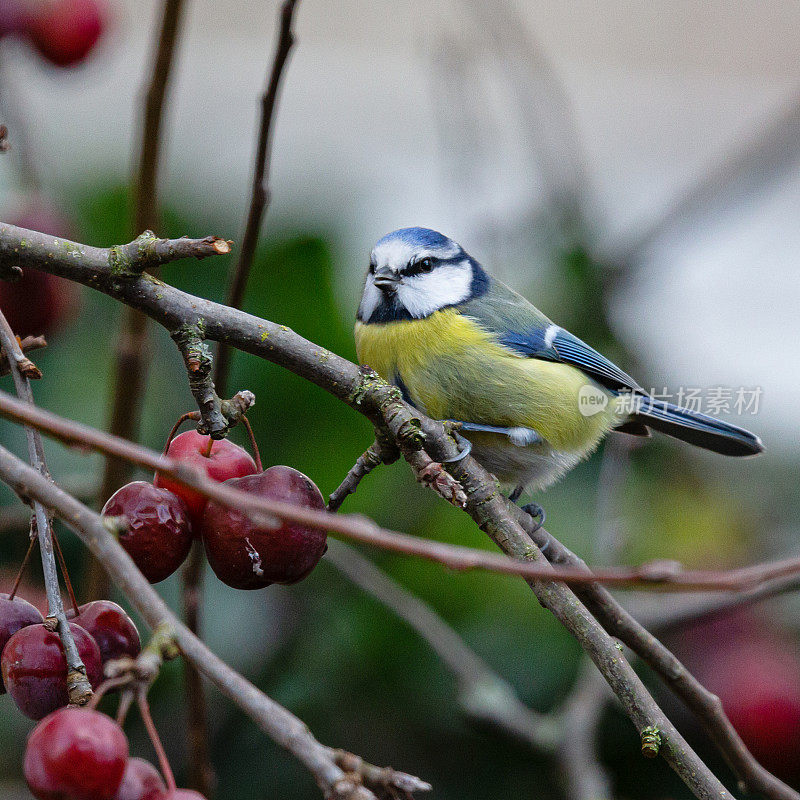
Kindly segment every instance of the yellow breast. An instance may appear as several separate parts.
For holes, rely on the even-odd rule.
[[[518,356],[498,343],[490,333],[453,309],[444,309],[424,319],[374,324],[356,323],[355,338],[360,363],[368,365],[389,381],[401,380],[415,405],[434,418],[459,420],[505,427],[522,426],[533,428],[557,450],[580,451],[590,450],[615,423],[615,399],[609,394],[609,404],[598,413],[584,416],[578,406],[581,388],[594,384],[585,374],[569,365]]]

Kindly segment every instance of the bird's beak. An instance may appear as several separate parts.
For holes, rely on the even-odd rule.
[[[400,280],[399,274],[387,267],[380,267],[375,272],[373,279],[374,284],[384,293],[393,293],[397,291],[397,286]]]

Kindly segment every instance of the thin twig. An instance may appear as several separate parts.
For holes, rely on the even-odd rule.
[[[53,546],[53,533],[51,521],[46,509],[41,503],[34,501],[33,506],[36,529],[40,550],[48,604],[48,618],[54,619],[65,654],[67,667],[67,686],[70,703],[83,705],[91,698],[92,689],[87,676],[87,672],[77,648],[63,607]],[[6,353],[17,393],[21,403],[33,407],[34,401],[29,379],[21,369],[22,354],[16,339],[4,315],[0,312],[0,341]],[[41,436],[35,428],[25,426],[30,464],[43,478],[49,479]]]
[[[44,336],[27,336],[20,341],[20,348],[23,354],[46,347],[47,343]],[[4,350],[0,347],[0,377],[10,374],[10,368],[7,357]],[[35,377],[33,374],[28,377]]]
[[[51,533],[55,551],[70,601],[75,617],[79,614],[79,607],[72,583],[69,574],[68,569],[60,543],[55,531],[51,529]]]
[[[180,28],[183,0],[164,0],[159,36],[153,59],[145,97],[135,185],[134,233],[159,229],[158,208],[158,181],[163,113]],[[111,406],[108,428],[113,434],[130,439],[136,439],[143,401],[148,360],[148,344],[147,317],[129,307],[122,315],[116,348]],[[123,461],[108,459],[106,463],[100,487],[99,501],[101,506],[112,493],[130,478],[130,466]],[[90,569],[90,595],[106,596],[108,588],[102,570]]]
[[[348,794],[339,791],[345,784],[353,782],[346,771],[337,765],[338,750],[320,744],[302,721],[264,694],[215,655],[172,613],[158,594],[141,574],[128,555],[106,528],[101,517],[61,490],[0,445],[0,480],[10,486],[18,493],[25,493],[51,509],[83,542],[108,571],[115,584],[155,631],[167,625],[184,657],[196,665],[217,687],[250,716],[263,731],[302,762],[314,777],[325,795],[343,800],[376,800],[375,795],[361,786],[355,786]],[[430,785],[405,773],[395,772],[395,781],[420,791],[431,789]],[[360,770],[364,775],[379,768],[364,764]]]
[[[82,424],[21,402],[0,390],[0,416],[30,425],[59,440],[82,451],[91,450],[125,459],[145,469],[161,472],[221,504],[239,509],[266,525],[274,524],[275,517],[327,531],[351,540],[390,551],[431,560],[458,572],[479,569],[536,580],[582,585],[604,584],[620,586],[638,586],[669,591],[732,590],[756,584],[773,577],[800,572],[800,557],[732,570],[712,571],[694,570],[678,571],[672,566],[666,569],[657,564],[637,567],[610,567],[592,571],[584,565],[551,567],[544,559],[521,561],[491,552],[424,539],[381,527],[363,516],[333,514],[255,496],[209,479],[206,474],[180,461]],[[536,555],[534,545],[528,544],[527,558]]]
[[[341,483],[330,495],[327,506],[328,511],[332,513],[337,512],[346,498],[356,491],[361,481],[366,476],[383,462],[383,457],[380,444],[376,441],[358,458]]]
[[[266,89],[261,100],[261,112],[249,208],[238,259],[229,286],[226,303],[230,307],[240,309],[255,254],[262,220],[270,202],[270,172],[273,123],[281,81],[288,58],[295,41],[292,29],[294,13],[298,0],[284,0],[281,11],[278,40]],[[218,392],[224,396],[227,392],[231,355],[230,347],[221,342],[217,355],[214,379]]]
[[[186,704],[187,722],[188,767],[189,785],[208,796],[216,782],[216,776],[211,763],[210,750],[208,738],[208,714],[205,687],[200,672],[192,663],[184,661],[184,692]],[[194,541],[188,560],[181,573],[181,593],[183,617],[188,629],[194,634],[199,636],[201,632],[201,617],[203,582],[206,560],[202,541]]]
[[[15,579],[11,589],[8,595],[8,600],[13,600],[16,595],[27,567],[31,557],[34,548],[38,541],[32,529],[32,534],[29,540],[29,544],[22,562],[19,568]],[[31,527],[35,526],[35,517],[31,519]]]
[[[529,744],[538,751],[552,754],[559,738],[559,722],[548,715],[539,714],[525,705],[508,682],[490,668],[428,604],[405,589],[355,549],[337,541],[331,541],[325,560],[353,583],[375,598],[393,613],[405,622],[427,642],[458,681],[460,705],[470,717],[490,724]]]
[[[565,781],[568,800],[610,800],[613,796],[609,775],[600,764],[597,752],[597,737],[600,720],[607,701],[613,698],[608,686],[592,663],[585,659],[583,665],[569,694],[559,710],[554,715],[560,724],[561,733],[556,754],[556,760]]]
[[[157,756],[161,771],[164,777],[168,792],[171,794],[175,792],[176,786],[174,776],[165,751],[156,727],[151,715],[145,689],[141,688],[137,691],[136,698],[137,704],[144,724]]]
[[[667,608],[663,603],[654,604],[642,598],[626,598],[626,607],[632,615],[646,627],[662,631],[670,630],[706,619],[731,613],[741,608],[786,594],[800,591],[800,575],[790,575],[766,581],[753,589],[725,595],[702,596],[674,598]]]
[[[707,690],[664,645],[633,617],[626,610],[606,589],[597,583],[575,586],[575,592],[606,630],[633,650],[682,699],[723,754],[737,776],[750,792],[758,792],[775,800],[800,800],[800,795],[760,765],[750,752],[725,714],[720,699]],[[542,546],[548,541],[547,558],[556,565],[567,564],[578,569],[590,569],[581,559],[553,537],[540,529],[532,533],[532,538]],[[518,509],[514,512],[523,526],[530,526],[531,519]]]

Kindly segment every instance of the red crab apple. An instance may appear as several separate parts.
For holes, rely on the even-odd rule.
[[[305,578],[318,563],[326,548],[326,532],[287,521],[274,528],[260,527],[238,510],[209,501],[200,527],[209,563],[219,579],[231,587],[241,589],[258,589],[274,583],[290,584]],[[262,498],[280,501],[305,508],[322,510],[326,507],[321,493],[314,483],[302,473],[288,466],[274,466],[261,473],[225,481],[227,485]]]
[[[47,630],[44,624],[34,624],[21,629],[11,637],[3,650],[1,661],[3,680],[8,692],[23,714],[32,719],[41,719],[57,709],[67,705],[69,701],[67,682],[67,666],[65,654],[58,633]],[[100,650],[94,639],[79,625],[70,622],[70,628],[79,654],[87,670],[87,674],[92,688],[98,688],[103,678]]]
[[[777,628],[771,628],[751,614],[739,613],[732,616],[697,624],[682,634],[680,652],[687,666],[708,689],[719,696],[728,717],[756,759],[771,772],[786,780],[800,779],[800,749],[790,744],[800,740],[800,652],[795,642]]]
[[[96,711],[76,708],[64,708],[54,712],[41,721],[30,734],[25,753],[23,767],[25,778],[31,791],[38,800],[113,800],[122,779],[128,757],[128,743],[124,732],[112,719]]]
[[[159,771],[150,763],[140,758],[129,758],[119,788],[114,796],[114,800],[164,800],[167,790]]]
[[[181,498],[169,491],[143,481],[137,481],[125,485],[116,491],[105,504],[102,514],[108,517],[126,517],[128,528],[118,535],[120,543],[146,578],[152,583],[160,582],[175,572],[185,560],[191,547],[193,536],[187,505]]]
[[[254,461],[244,449],[226,439],[214,440],[195,431],[187,431],[174,438],[168,448],[167,455],[204,471],[210,479],[218,482],[253,474],[257,469]],[[199,536],[198,528],[207,500],[204,496],[166,476],[156,473],[154,485],[172,492],[186,502],[190,519],[195,527],[195,534]]]
[[[29,335],[50,335],[64,326],[77,312],[80,299],[80,288],[76,283],[28,267],[17,282],[0,281],[0,305],[14,333],[22,337]],[[37,197],[32,199],[26,207],[7,220],[17,226],[55,236],[65,236],[71,225],[52,204],[44,198]]]
[[[31,604],[20,597],[16,596],[12,599],[5,593],[0,593],[0,653],[12,636],[21,629],[30,625],[43,623],[42,614]],[[6,690],[2,680],[0,680],[0,694],[4,694]]]
[[[72,611],[67,614],[68,618],[88,632],[96,640],[104,665],[107,661],[127,656],[134,658],[141,652],[141,644],[138,631],[133,621],[119,605],[109,600],[97,600],[79,606],[77,615]]]
[[[27,32],[32,43],[41,55],[53,64],[62,67],[72,66],[84,60],[94,47],[103,30],[105,11],[96,0],[45,0],[34,5],[30,18]]]
[[[206,800],[206,797],[195,791],[184,789],[176,789],[174,792],[166,794],[158,800]]]

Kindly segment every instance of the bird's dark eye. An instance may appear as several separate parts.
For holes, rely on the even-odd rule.
[[[435,265],[435,259],[432,257],[425,257],[417,261],[411,262],[402,272],[402,274],[408,276],[413,276],[431,272]]]
[[[374,262],[370,262],[368,269],[368,273],[372,275],[375,273],[376,266]]]

